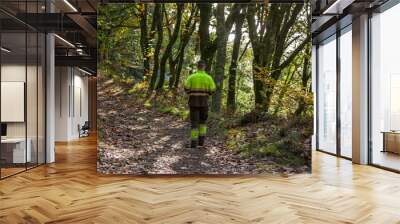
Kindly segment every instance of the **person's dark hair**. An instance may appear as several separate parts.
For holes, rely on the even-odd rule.
[[[199,60],[197,63],[197,68],[200,69],[204,69],[202,70],[206,69],[206,65],[207,66],[205,61],[203,60]]]

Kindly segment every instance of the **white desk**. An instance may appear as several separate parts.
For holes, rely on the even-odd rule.
[[[13,159],[12,162],[15,163],[20,163],[31,162],[31,148],[32,142],[30,138],[27,138],[27,142],[26,153],[25,150],[25,138],[4,138],[6,139],[1,139],[1,144],[3,145],[2,147],[6,146],[7,147],[12,146],[13,155]]]

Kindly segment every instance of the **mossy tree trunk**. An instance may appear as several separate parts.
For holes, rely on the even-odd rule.
[[[280,4],[264,5],[259,7],[255,4],[248,4],[247,20],[249,28],[249,35],[252,45],[254,58],[253,63],[253,77],[256,111],[268,112],[271,104],[271,100],[277,80],[282,76],[281,71],[291,63],[295,58],[304,48],[309,41],[310,37],[308,36],[303,40],[291,51],[287,52],[288,46],[298,40],[293,37],[293,28],[300,13],[303,9],[303,4]]]
[[[143,4],[140,11],[141,17],[140,23],[141,31],[141,39],[140,37],[141,50],[143,57],[144,77],[147,79],[150,74],[150,48],[149,44],[148,27],[147,22],[148,22],[147,18],[148,10],[148,6],[147,4]]]
[[[306,48],[304,55],[303,64],[303,69],[301,79],[302,90],[303,94],[300,95],[300,98],[298,102],[298,106],[294,114],[298,117],[302,115],[303,112],[307,109],[307,105],[305,97],[305,93],[309,91],[310,91],[311,87],[309,87],[309,81],[311,78],[310,58],[311,52],[311,48],[309,44]]]
[[[156,81],[158,76],[159,64],[159,55],[161,50],[163,39],[163,19],[162,12],[164,5],[160,3],[156,3],[156,4],[153,17],[154,17],[153,28],[157,30],[157,41],[154,54],[154,61],[153,70],[149,86],[149,91],[151,92],[155,87]]]
[[[170,38],[160,62],[160,73],[158,81],[156,88],[157,90],[161,90],[164,84],[165,78],[166,67],[166,63],[169,57],[172,57],[172,49],[178,37],[178,35],[180,31],[181,24],[183,11],[184,9],[184,4],[182,3],[177,3],[176,6],[177,6],[176,15],[176,21],[174,27],[174,29]]]
[[[239,15],[242,8],[242,4],[235,4],[231,7],[230,12],[228,16],[225,21],[225,12],[226,4],[221,3],[217,5],[216,12],[217,25],[216,30],[217,37],[216,38],[216,57],[214,71],[214,79],[216,86],[216,90],[212,97],[212,101],[211,110],[214,112],[219,113],[221,110],[222,95],[224,79],[225,79],[225,67],[226,59],[227,43],[229,34],[233,26],[235,19]]]
[[[232,51],[231,62],[229,70],[228,87],[227,106],[228,112],[232,114],[235,112],[236,106],[236,89],[237,69],[237,65],[239,56],[239,52],[241,43],[242,35],[242,29],[244,21],[244,17],[245,15],[246,14],[242,13],[237,17],[236,16],[235,27],[235,37]]]
[[[191,7],[190,12],[191,10],[190,15],[185,24],[182,31],[181,30],[180,42],[177,55],[174,60],[171,56],[170,68],[171,74],[171,78],[169,81],[169,88],[171,89],[175,89],[178,87],[185,56],[185,51],[187,46],[196,27],[197,21],[196,16],[197,18],[199,10],[198,7],[194,4],[192,4]]]

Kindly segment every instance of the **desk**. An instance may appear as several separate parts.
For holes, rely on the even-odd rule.
[[[390,152],[398,154],[400,154],[400,132],[398,131],[388,131],[384,132],[380,132],[383,133],[383,148],[382,152]]]
[[[28,143],[25,152],[25,138],[4,138],[6,139],[1,139],[2,151],[2,159],[6,159],[6,163],[12,163],[17,164],[22,163],[31,162],[31,148],[32,142],[30,138],[28,138],[26,142]]]

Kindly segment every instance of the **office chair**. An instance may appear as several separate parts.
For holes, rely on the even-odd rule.
[[[85,121],[85,122],[81,128],[79,124],[78,126],[79,132],[79,138],[84,137],[85,137],[89,136],[89,132],[90,126],[89,121]]]

